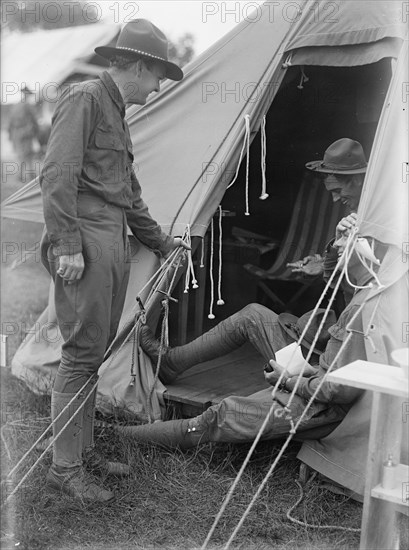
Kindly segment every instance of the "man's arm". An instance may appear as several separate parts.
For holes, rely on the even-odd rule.
[[[338,256],[337,249],[333,247],[334,240],[339,239],[342,234],[352,229],[356,225],[357,213],[351,213],[351,214],[341,219],[341,220],[336,227],[335,239],[332,239],[327,245],[323,257],[319,254],[310,255],[305,257],[301,260],[291,263],[287,263],[287,267],[292,267],[292,273],[301,273],[308,276],[317,276],[321,274],[323,275],[325,281],[327,281],[336,267],[338,260]]]
[[[132,180],[133,196],[132,208],[126,210],[127,222],[133,234],[144,244],[149,248],[165,257],[169,255],[174,249],[180,246],[186,249],[191,249],[181,238],[168,235],[164,233],[158,223],[150,215],[148,208],[141,195],[141,187],[132,169],[131,176]]]
[[[312,276],[317,276],[323,273],[324,269],[323,263],[324,261],[320,254],[313,254],[305,257],[301,260],[291,263],[287,263],[285,267],[292,267],[292,273],[301,273],[305,275]]]
[[[296,393],[306,400],[310,399],[320,384],[322,384],[315,398],[317,402],[332,404],[347,404],[352,402],[361,394],[362,390],[322,380],[330,366],[337,356],[337,361],[331,370],[335,370],[358,359],[367,360],[363,333],[362,318],[360,314],[354,319],[352,327],[348,327],[359,306],[355,303],[344,310],[337,323],[329,329],[331,337],[327,344],[324,352],[320,357],[320,362],[317,372],[310,377],[301,377],[297,389]],[[270,360],[274,370],[272,373],[265,373],[266,380],[271,384],[275,384],[284,368]],[[285,389],[292,392],[297,382],[297,377],[288,378],[286,375]],[[341,353],[339,353],[342,345],[349,332],[351,330],[351,337]],[[364,299],[363,291],[361,291],[361,299]]]

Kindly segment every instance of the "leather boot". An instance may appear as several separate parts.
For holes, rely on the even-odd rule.
[[[159,356],[161,343],[155,338],[155,336],[148,325],[142,325],[140,335],[140,342],[141,348],[145,351],[152,361],[154,369],[156,367]],[[162,350],[159,378],[163,384],[167,385],[172,383],[185,369],[183,368],[179,369],[169,360],[168,355],[170,348],[165,345]]]
[[[84,470],[82,463],[83,437],[83,410],[79,408],[84,404],[86,394],[74,394],[60,393],[52,390],[51,411],[53,421],[74,397],[73,402],[53,425],[53,461],[46,478],[46,484],[50,489],[70,496],[82,502],[110,502],[114,497],[113,493],[99,486],[91,475]]]
[[[124,435],[130,436],[138,441],[157,444],[169,448],[179,448],[183,450],[191,448],[208,441],[207,433],[197,431],[195,428],[189,428],[190,419],[179,419],[181,420],[159,421],[149,424],[137,426],[115,426],[115,430]]]
[[[166,346],[162,352],[159,378],[166,385],[171,384],[179,375],[197,364],[214,359],[229,353],[251,340],[251,332],[254,328],[252,320],[248,318],[247,312],[246,308],[222,321],[209,331],[185,345],[172,348]],[[140,344],[142,348],[151,358],[155,366],[158,359],[160,347],[160,343],[146,324],[141,327]]]
[[[93,473],[100,475],[107,475],[124,476],[130,474],[130,467],[126,464],[120,462],[108,460],[95,449],[94,438],[94,429],[95,409],[96,395],[97,389],[96,387],[88,398],[83,410],[83,455],[85,468]]]

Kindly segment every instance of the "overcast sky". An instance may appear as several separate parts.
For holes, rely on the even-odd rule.
[[[251,13],[260,5],[263,1],[207,1],[193,0],[164,1],[160,0],[140,1],[114,0],[102,0],[90,3],[100,5],[103,18],[107,22],[125,23],[131,19],[138,18],[145,18],[150,20],[158,26],[172,41],[187,32],[192,33],[195,37],[195,53],[199,54]]]

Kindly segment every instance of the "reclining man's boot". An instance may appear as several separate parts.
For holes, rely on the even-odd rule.
[[[82,461],[83,439],[83,409],[79,410],[87,396],[83,394],[70,394],[57,392],[53,390],[52,394],[51,411],[53,420],[66,408],[60,417],[53,426],[54,441],[53,446],[53,461],[46,478],[46,484],[52,490],[63,493],[83,502],[110,502],[114,497],[114,493],[99,486],[91,475],[84,470]],[[66,407],[73,397],[75,398],[72,404]]]
[[[114,461],[109,461],[95,449],[94,438],[94,429],[95,407],[96,396],[97,388],[95,388],[89,397],[83,409],[83,451],[84,465],[86,469],[96,474],[103,475],[111,475],[122,476],[130,474],[130,467],[126,464]]]
[[[156,368],[160,352],[161,343],[158,341],[148,325],[142,325],[140,336],[140,344],[142,348],[152,360],[153,367]],[[178,372],[177,366],[171,363],[167,356],[170,349],[168,346],[163,346],[162,350],[159,377],[163,384],[167,385],[177,378],[183,371]]]
[[[169,448],[178,448],[185,450],[196,446],[201,443],[206,443],[208,438],[206,433],[197,431],[195,427],[190,427],[191,419],[182,419],[178,420],[160,421],[149,424],[134,426],[115,426],[114,429],[120,433],[134,438],[140,442],[152,443]]]

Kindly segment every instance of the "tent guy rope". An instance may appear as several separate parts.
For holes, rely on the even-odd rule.
[[[274,471],[278,463],[308,411],[313,403],[327,376],[333,369],[352,336],[351,326],[362,310],[366,302],[365,300],[358,308],[347,327],[348,334],[330,365],[325,375],[319,383],[317,387],[304,409],[300,417],[291,430],[279,453],[271,466],[233,532],[226,545],[223,550],[228,550],[232,541],[241,527],[268,480]],[[291,360],[280,376],[272,391],[272,404],[260,429],[236,477],[229,490],[202,546],[200,550],[206,550],[208,544],[227,506],[230,501],[254,450],[270,418],[273,411],[275,397],[278,390],[291,362]],[[348,242],[316,305],[314,312],[317,310],[332,282],[339,268],[343,266],[337,282],[333,290],[329,304],[326,309],[329,310],[347,268],[348,262],[354,250],[354,243],[356,239],[356,235],[350,234],[348,238]],[[317,338],[322,327],[320,326],[306,360],[307,362],[310,357]],[[296,390],[296,386],[293,391],[285,411],[291,415],[290,405]],[[300,337],[299,342],[304,338],[305,333],[308,329],[309,322]],[[297,385],[302,376],[302,371],[297,378]],[[311,319],[315,316],[313,312]]]

